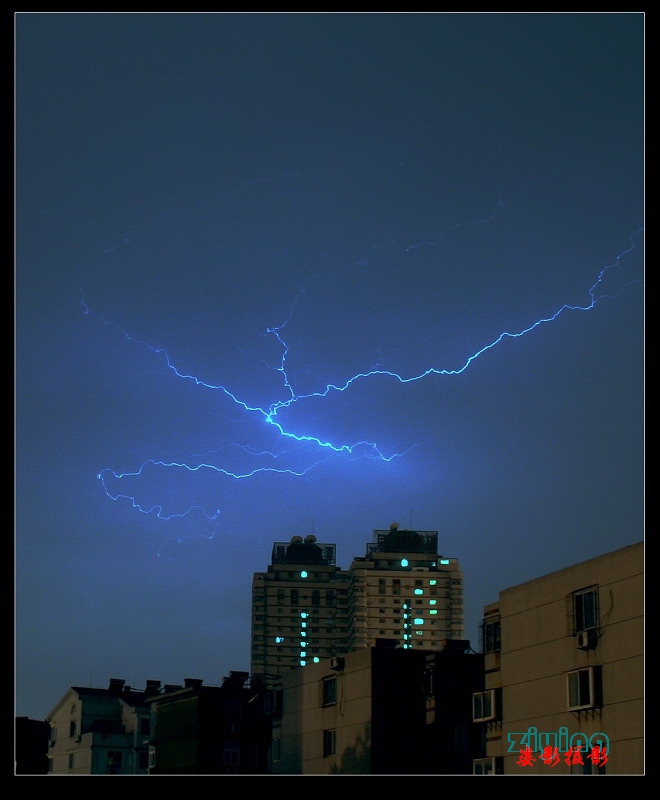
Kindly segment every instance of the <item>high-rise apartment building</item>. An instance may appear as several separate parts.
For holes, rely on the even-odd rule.
[[[315,536],[294,536],[289,543],[275,542],[268,572],[254,574],[253,587],[251,675],[279,675],[291,669],[375,645],[378,640],[386,639],[400,648],[439,650],[446,639],[463,639],[463,578],[458,560],[438,554],[438,532],[403,530],[394,522],[388,530],[374,530],[372,542],[367,544],[365,556],[354,558],[348,571],[336,567],[336,545],[317,543]]]

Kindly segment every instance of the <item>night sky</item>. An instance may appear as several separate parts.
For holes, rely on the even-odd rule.
[[[398,521],[403,529],[438,530],[440,553],[460,559],[465,579],[465,635],[477,650],[483,605],[496,601],[500,590],[641,540],[644,535],[644,13],[67,13],[19,12],[15,17],[16,254],[15,259],[15,626],[16,714],[43,720],[71,685],[106,687],[110,676],[142,689],[147,678],[175,684],[190,676],[217,685],[230,670],[250,670],[251,575],[268,569],[273,542],[313,533],[320,542],[336,543],[338,567],[363,554],[373,532]]]

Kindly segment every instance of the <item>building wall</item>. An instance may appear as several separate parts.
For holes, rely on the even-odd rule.
[[[46,721],[29,719],[28,717],[16,717],[15,722],[15,775],[35,775],[48,774],[48,759],[47,754],[50,726]]]
[[[123,691],[123,680],[112,690],[108,690],[80,687],[71,687],[48,716],[50,734],[48,750],[49,774],[147,774],[147,744],[142,742],[139,719],[148,716],[148,709],[142,705],[145,694],[127,689]]]
[[[487,755],[501,757],[504,774],[584,774],[590,770],[595,774],[644,774],[644,631],[643,543],[638,543],[500,592],[499,603],[484,608],[484,621],[501,616],[501,651],[485,656],[486,687],[502,689],[501,721],[486,723]],[[595,766],[584,756],[585,767],[565,763],[562,746],[579,732],[590,738],[600,731],[610,742],[604,767]],[[576,591],[598,589],[598,618],[590,649],[579,649],[574,618]],[[555,739],[536,741],[533,766],[519,765],[522,734],[531,727],[542,733],[562,733],[566,728],[567,738],[558,736],[559,763],[551,767],[541,762],[539,748]],[[601,677],[602,693],[584,709],[568,711],[567,674],[579,670],[587,677]],[[575,736],[573,744],[582,743],[582,737]]]
[[[348,655],[343,661],[344,667],[340,670],[331,669],[331,662],[327,661],[291,671],[282,676],[282,716],[279,724],[274,726],[273,737],[279,740],[279,759],[272,762],[272,774],[370,774],[371,759],[371,653],[368,648]],[[323,701],[323,683],[328,680],[336,682],[335,700],[326,706]],[[324,731],[335,731],[335,755],[324,756]]]
[[[273,731],[280,757],[272,762],[272,774],[373,774],[377,775],[470,774],[474,752],[468,734],[471,729],[470,709],[472,692],[483,685],[483,657],[478,653],[412,650],[378,646],[358,649],[341,658],[291,671],[282,676],[282,714]],[[326,752],[329,735],[333,744],[332,752]],[[333,692],[328,695],[327,682],[334,682]]]

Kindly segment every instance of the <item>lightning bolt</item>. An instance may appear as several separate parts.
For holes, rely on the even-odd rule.
[[[585,312],[591,310],[604,298],[617,299],[633,281],[628,282],[615,294],[606,294],[604,284],[607,273],[615,268],[636,248],[636,241],[642,233],[641,229],[632,234],[629,245],[609,264],[601,268],[587,292],[587,301],[582,305],[563,304],[552,313],[519,330],[501,332],[498,336],[475,351],[457,366],[450,368],[430,367],[416,374],[404,375],[390,370],[374,369],[354,374],[342,383],[327,383],[323,389],[303,394],[297,394],[287,372],[288,345],[284,335],[302,291],[297,297],[287,319],[278,325],[266,328],[264,335],[274,337],[281,352],[278,366],[274,368],[280,375],[284,397],[264,406],[255,405],[244,400],[224,384],[209,383],[197,376],[181,370],[172,360],[167,350],[131,336],[115,323],[91,311],[83,294],[81,304],[84,314],[93,315],[118,331],[126,340],[149,350],[179,379],[218,393],[237,406],[244,414],[253,416],[274,429],[286,441],[310,445],[320,456],[301,469],[261,466],[245,471],[235,471],[221,467],[201,457],[182,460],[147,459],[133,472],[119,472],[105,467],[96,475],[109,499],[128,501],[134,509],[162,520],[182,519],[194,512],[200,512],[210,521],[217,520],[221,512],[219,508],[208,510],[198,504],[188,506],[185,511],[178,513],[167,511],[161,503],[141,504],[134,495],[111,491],[111,485],[125,479],[145,477],[149,471],[161,469],[184,471],[191,473],[211,472],[235,480],[247,480],[265,472],[301,478],[336,454],[373,458],[385,462],[404,456],[414,445],[403,452],[386,453],[374,442],[364,440],[351,443],[334,442],[316,435],[289,430],[280,420],[280,412],[305,401],[348,391],[356,384],[379,376],[401,384],[410,384],[437,376],[449,377],[462,374],[480,357],[507,339],[517,339],[525,336],[541,326],[549,324],[568,312]],[[252,455],[275,460],[284,455],[236,445]],[[418,247],[435,245],[436,240],[411,245],[400,249],[408,251]]]

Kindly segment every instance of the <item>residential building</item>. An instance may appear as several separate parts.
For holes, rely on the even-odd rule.
[[[289,543],[274,542],[271,562],[266,573],[254,573],[252,586],[251,675],[274,676],[298,666],[315,663],[346,651],[346,644],[349,582],[347,574],[335,565],[335,544],[318,544],[315,537],[311,535],[306,537],[294,536]]]
[[[485,674],[484,692],[474,693],[473,718],[482,735],[483,756],[474,762],[474,774],[535,775],[644,775],[644,546],[640,542],[499,592],[499,601],[485,606],[482,626]]]
[[[268,774],[271,742],[270,717],[265,710],[266,704],[272,700],[272,695],[261,681],[248,682],[248,672],[231,671],[220,686],[203,685],[202,680],[186,678],[183,686],[150,698],[152,732],[149,744],[149,775],[189,775]]]
[[[463,638],[463,576],[457,559],[438,554],[438,532],[401,530],[396,522],[387,530],[374,530],[372,542],[367,544],[365,556],[354,558],[348,571],[336,567],[335,544],[318,544],[314,536],[294,536],[289,543],[275,542],[268,571],[254,574],[252,588],[252,635],[251,674],[275,677],[295,667],[306,666],[362,648],[374,647],[377,639],[394,639],[402,649],[439,650],[444,640]]]
[[[48,743],[49,774],[111,774],[146,775],[148,771],[148,743],[150,732],[150,709],[145,700],[159,691],[160,681],[148,681],[144,691],[125,686],[125,680],[112,678],[107,689],[71,686],[46,718],[51,728]]]
[[[446,639],[463,639],[463,577],[458,559],[446,557],[438,553],[438,531],[401,530],[395,522],[388,530],[374,530],[372,542],[367,544],[366,556],[353,559],[349,569],[348,628],[346,646],[347,653],[363,647],[373,647],[378,638],[392,638],[404,649],[439,650]]]
[[[483,688],[483,655],[469,650],[469,641],[445,642],[443,651],[399,647],[396,640],[381,640],[373,647],[363,647],[345,655],[287,672],[281,677],[281,697],[273,727],[272,773],[293,775],[362,774],[376,775],[471,774],[473,758],[477,755],[480,744],[472,722],[471,699],[474,692]]]
[[[25,717],[15,717],[15,775],[33,775],[48,774],[48,760],[47,753],[50,728],[48,722],[41,720],[36,720]]]

